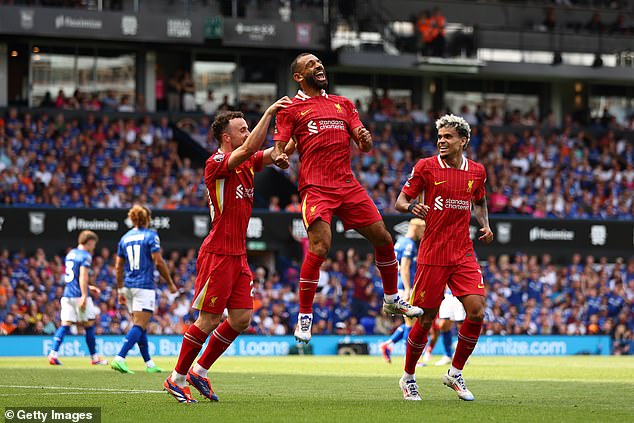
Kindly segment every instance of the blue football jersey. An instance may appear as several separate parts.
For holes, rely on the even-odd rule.
[[[133,228],[124,235],[119,242],[117,255],[124,259],[124,286],[130,288],[155,289],[155,279],[154,274],[155,266],[152,257],[152,253],[160,251],[160,238],[154,230],[143,228]]]
[[[416,271],[416,267],[418,248],[417,243],[413,239],[403,236],[398,239],[394,246],[396,257],[400,267],[401,260],[405,257],[411,259],[410,270],[410,288],[412,288]],[[398,279],[398,289],[404,289],[403,281],[399,270]]]
[[[88,251],[75,248],[68,253],[65,258],[65,271],[64,280],[66,284],[63,294],[63,297],[80,297],[82,295],[79,282],[80,270],[81,267],[86,267],[90,273],[92,261],[92,256]]]

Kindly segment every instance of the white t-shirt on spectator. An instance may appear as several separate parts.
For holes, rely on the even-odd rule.
[[[204,113],[208,115],[213,115],[216,111],[218,108],[218,102],[214,101],[206,100],[205,102],[201,104],[201,108]]]
[[[129,129],[125,134],[125,138],[127,143],[134,143],[136,140],[136,131],[132,129]]]
[[[39,179],[45,186],[48,186],[52,178],[52,174],[50,172],[46,171],[41,172],[43,171],[37,170],[34,175],[34,179],[37,180]]]
[[[141,135],[141,139],[144,144],[148,146],[151,146],[153,142],[153,137],[151,133],[148,132]]]

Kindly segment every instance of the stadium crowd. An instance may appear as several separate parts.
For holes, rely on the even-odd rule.
[[[61,113],[51,116],[44,112],[35,117],[29,113],[19,115],[16,109],[9,109],[5,118],[0,120],[0,204],[7,206],[95,207],[102,208],[128,207],[134,203],[147,204],[154,209],[207,208],[201,168],[192,167],[191,158],[179,156],[171,124],[164,115],[155,122],[149,114],[139,119],[102,116],[98,119],[91,112],[83,118],[67,118]],[[533,113],[509,112],[503,115],[494,109],[487,114],[480,110],[472,112],[465,106],[459,111],[473,126],[469,156],[485,165],[488,176],[489,206],[491,212],[526,215],[535,217],[631,219],[634,214],[634,147],[623,129],[634,129],[634,117],[623,128],[608,114],[585,129],[568,116],[561,130],[549,115],[540,122]],[[435,153],[434,113],[406,107],[384,97],[372,102],[362,115],[373,135],[375,147],[371,153],[363,154],[352,148],[352,169],[382,212],[393,213],[395,199],[417,159]],[[193,138],[211,151],[218,147],[209,131],[210,117],[204,116],[198,120],[188,119],[180,125],[188,128]],[[299,163],[295,154],[290,168],[284,172],[292,183],[296,183]],[[257,105],[241,104],[249,121],[257,119]],[[272,132],[266,144],[271,146]]]
[[[566,334],[570,335],[605,334],[612,336],[614,354],[634,354],[634,258],[609,263],[607,259],[577,254],[567,260],[568,265],[556,265],[547,254],[540,257],[518,253],[513,256],[489,257],[482,267],[488,291],[484,333],[489,334]],[[324,263],[320,272],[319,288],[314,307],[314,333],[329,334],[389,334],[401,321],[381,313],[382,284],[371,253],[360,257],[353,249],[347,251],[339,250]],[[4,335],[39,334],[52,335],[59,323],[60,299],[63,289],[63,256],[48,257],[41,248],[32,256],[0,250],[0,332]],[[280,257],[277,273],[261,266],[254,268],[255,316],[248,332],[252,334],[273,335],[291,334],[296,322],[299,307],[296,290],[299,279],[299,263]],[[181,291],[173,295],[161,284],[157,290],[157,308],[149,328],[151,334],[182,334],[195,319],[191,306],[195,276],[195,249],[183,252],[171,251],[166,256],[168,267]],[[100,312],[97,318],[97,334],[124,334],[132,321],[125,307],[118,306],[112,252],[107,248],[101,248],[95,255],[93,262],[93,282],[102,292],[93,298]]]
[[[88,114],[83,118],[68,118],[61,113],[50,116],[45,112],[35,116],[11,108],[0,122],[0,204],[5,206],[121,208],[139,202],[155,209],[206,208],[206,197],[201,169],[192,167],[189,157],[180,157],[168,117],[116,118]],[[568,116],[560,127],[549,114],[541,121],[532,113],[469,110],[466,106],[459,111],[473,126],[469,155],[485,165],[488,175],[490,212],[561,218],[631,219],[634,214],[634,147],[623,131],[634,129],[634,117],[621,124],[608,114],[584,127]],[[490,257],[482,268],[489,285],[486,334],[609,334],[613,337],[615,353],[632,354],[634,322],[634,260],[609,263],[604,259],[573,257],[569,266],[556,266],[546,257]],[[387,97],[375,98],[367,108],[357,105],[375,140],[375,151],[366,155],[352,149],[352,169],[382,212],[394,212],[395,198],[418,157],[435,154],[433,121],[436,114],[396,103]],[[315,333],[361,334],[368,333],[388,334],[399,323],[381,314],[381,282],[372,256],[360,257],[353,251],[339,251],[323,265],[315,308]],[[40,249],[33,256],[1,250],[0,261],[0,332],[8,334],[52,334],[59,323],[59,301],[63,287],[62,256],[49,257]],[[296,293],[300,265],[282,258],[275,273],[261,267],[255,269],[256,314],[250,333],[289,334],[299,311]],[[190,307],[195,275],[195,249],[170,253],[167,261],[181,292],[175,295],[162,288],[150,333],[181,333],[194,320]],[[93,261],[95,284],[103,291],[96,301],[101,312],[98,318],[98,334],[123,334],[131,320],[126,310],[116,305],[112,252],[103,247]],[[209,116],[186,121],[192,137],[210,150],[217,148],[209,132]],[[298,160],[295,154],[290,169],[283,171],[292,183],[297,181]],[[241,104],[249,120],[257,119],[257,105]],[[276,203],[270,208],[297,211],[297,197],[289,205]]]
[[[190,158],[178,156],[178,147],[173,138],[173,131],[166,117],[154,123],[148,115],[139,122],[132,119],[119,119],[111,121],[105,114],[98,122],[92,113],[84,119],[66,119],[62,113],[50,118],[45,112],[35,119],[28,113],[18,117],[16,109],[10,109],[5,119],[0,119],[0,204],[7,206],[37,207],[41,206],[110,208],[127,207],[132,203],[150,204],[155,208],[169,209],[206,206],[206,201],[201,168],[192,168]]]

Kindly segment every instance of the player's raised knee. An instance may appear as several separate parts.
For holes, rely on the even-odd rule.
[[[484,308],[482,307],[483,308],[478,308],[474,310],[470,310],[467,314],[467,318],[471,321],[476,322],[482,322],[484,319]]]

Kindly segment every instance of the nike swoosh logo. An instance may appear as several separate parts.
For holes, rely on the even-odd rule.
[[[447,182],[447,180],[443,181],[434,181],[434,185],[436,186]]]
[[[484,284],[478,284],[477,287],[478,289],[482,289],[484,288]]]
[[[312,110],[313,109],[308,109],[302,112],[300,112],[300,116],[303,116]]]
[[[236,170],[236,174],[238,174],[242,172],[241,170],[237,169]]]

